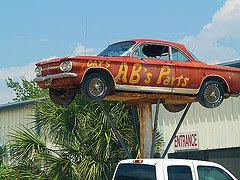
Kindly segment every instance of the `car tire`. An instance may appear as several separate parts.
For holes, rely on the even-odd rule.
[[[88,75],[85,77],[81,86],[82,93],[84,94],[86,98],[92,101],[100,101],[104,99],[107,96],[108,92],[108,84],[104,77],[101,75],[97,73],[93,73],[93,74]]]
[[[215,108],[219,106],[223,101],[224,97],[224,90],[222,86],[219,82],[215,81],[206,81],[202,86],[197,96],[199,103],[203,106],[207,108]]]
[[[186,109],[184,108],[188,105],[186,104],[163,104],[164,108],[168,111],[174,113],[176,113],[182,111],[184,109]]]
[[[75,93],[70,93],[72,92],[62,89],[56,89],[50,88],[49,91],[49,96],[50,98],[55,104],[64,106],[69,104],[73,101],[75,97]]]

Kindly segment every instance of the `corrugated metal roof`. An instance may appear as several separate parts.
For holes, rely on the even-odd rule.
[[[240,59],[232,61],[219,64],[220,65],[233,67],[237,67],[240,68]]]
[[[44,98],[40,98],[27,100],[16,102],[14,102],[3,104],[0,105],[0,111],[3,110],[5,110],[13,108],[26,107],[24,106],[30,105],[36,102],[37,101],[45,100],[46,98],[45,96]]]

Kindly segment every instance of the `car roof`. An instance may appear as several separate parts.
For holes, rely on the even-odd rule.
[[[167,45],[176,47],[180,49],[186,54],[187,54],[187,57],[188,55],[190,59],[195,60],[195,58],[190,54],[185,46],[186,45],[181,44],[181,43],[164,40],[160,40],[148,39],[133,39],[129,40],[121,41],[114,43],[113,44],[124,42],[134,41],[138,43],[157,43]]]
[[[120,41],[116,43],[125,42],[134,41],[140,43],[145,43],[143,42],[150,43],[155,43],[166,44],[178,47],[182,47],[180,48],[184,47],[185,49],[185,45],[181,44],[181,43],[164,40],[160,40],[148,39],[141,38],[143,39],[135,39]]]
[[[175,42],[164,40],[160,40],[146,39],[133,39],[133,41],[140,42],[145,42],[160,43],[167,44],[177,46],[185,46],[183,44]]]

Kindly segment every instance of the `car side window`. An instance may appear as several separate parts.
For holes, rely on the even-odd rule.
[[[146,58],[149,58],[143,53],[142,49],[143,49],[145,45],[141,45],[132,53],[132,57]]]
[[[189,60],[182,52],[175,48],[172,48],[172,60],[185,61],[189,61]]]
[[[133,51],[132,56],[132,57],[136,57],[136,58],[140,57],[139,52],[139,47]]]
[[[158,59],[169,60],[170,58],[169,52],[169,48],[170,47],[161,45],[153,44],[142,44],[132,53],[132,57],[149,58],[154,58]]]
[[[219,168],[215,167],[207,166],[198,166],[197,168],[199,179],[200,180],[219,180],[217,179],[226,180],[232,180],[234,179],[223,170]]]
[[[168,180],[191,180],[193,179],[192,174],[191,168],[189,166],[179,165],[171,165],[173,166],[168,166],[167,169],[168,176]]]

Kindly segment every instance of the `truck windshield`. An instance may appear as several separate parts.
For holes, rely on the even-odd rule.
[[[115,176],[114,180],[156,180],[156,173],[155,166],[151,165],[137,164],[120,164],[115,175]]]
[[[129,53],[131,49],[134,45],[137,42],[133,41],[126,41],[128,42],[123,42],[117,43],[110,45],[97,56],[127,56]]]

